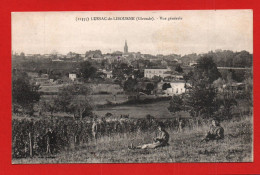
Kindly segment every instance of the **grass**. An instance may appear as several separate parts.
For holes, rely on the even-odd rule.
[[[225,130],[225,136],[224,140],[218,142],[214,141],[200,143],[200,141],[203,137],[208,129],[208,126],[206,126],[192,130],[185,130],[181,133],[168,129],[170,136],[169,146],[155,149],[145,150],[129,150],[127,147],[132,143],[135,145],[149,143],[154,135],[152,132],[146,132],[144,133],[140,132],[128,134],[119,134],[109,137],[108,136],[98,139],[97,143],[90,142],[90,143],[82,145],[78,147],[71,148],[58,154],[51,156],[53,157],[48,156],[28,158],[18,159],[13,159],[13,164],[36,163],[145,163],[168,162],[253,162],[253,147],[252,118],[248,117],[241,120],[235,120],[223,122],[222,125]]]
[[[106,108],[97,109],[94,111],[93,112],[99,116],[103,116],[108,112],[114,115],[115,116],[125,115],[129,115],[130,118],[142,118],[147,115],[149,114],[156,117],[157,118],[171,118],[172,116],[170,112],[168,111],[167,107],[169,106],[169,102],[167,101],[160,101],[162,102],[159,102],[148,104],[127,105],[125,106],[106,107]]]

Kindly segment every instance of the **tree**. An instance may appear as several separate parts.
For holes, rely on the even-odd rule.
[[[83,80],[88,81],[90,79],[94,78],[96,74],[97,70],[93,65],[92,67],[92,64],[88,61],[84,61],[80,66],[80,70],[81,76],[85,79]]]
[[[179,65],[177,65],[175,69],[175,71],[179,72],[180,73],[184,72],[183,71],[182,67]]]
[[[154,88],[155,88],[153,83],[147,83],[146,88],[147,92],[150,94],[152,93],[150,92],[154,90]]]
[[[130,77],[129,79],[124,82],[123,87],[124,91],[129,92],[135,92],[137,89],[137,82],[138,84],[137,80]]]
[[[191,69],[189,72],[184,74],[183,77],[185,81],[186,82],[191,79],[191,78],[193,75],[193,73]]]
[[[162,87],[163,90],[167,90],[168,88],[172,88],[171,87],[170,83],[164,83]]]
[[[181,97],[176,95],[174,95],[171,100],[170,102],[170,106],[168,108],[169,111],[173,113],[179,112],[180,111],[184,109],[183,106],[183,101]]]
[[[83,118],[88,114],[90,114],[93,107],[90,100],[90,96],[91,90],[89,86],[84,84],[69,84],[71,85],[62,86],[64,87],[60,88],[56,100],[55,98],[55,103],[57,106],[57,110],[60,111],[73,114],[75,118],[77,117],[82,118]]]
[[[246,77],[244,81],[245,87],[245,88],[242,95],[243,95],[243,99],[247,100],[246,101],[247,106],[250,108],[254,107],[253,106],[253,76],[251,71],[247,72],[246,71],[245,77]],[[252,110],[251,108],[250,110]]]
[[[88,51],[85,53],[85,57],[97,57],[95,58],[102,56],[102,52],[99,50],[90,51],[92,50]]]
[[[204,56],[200,58],[199,57],[197,64],[194,69],[193,82],[197,82],[197,80],[205,79],[203,80],[208,81],[205,83],[209,84],[213,83],[213,81],[217,80],[221,75],[217,68],[217,67],[213,60],[211,56]]]
[[[193,86],[192,89],[189,94],[185,100],[185,105],[189,107],[190,114],[193,116],[197,117],[203,115],[206,117],[210,118],[214,112],[218,110],[216,104],[215,106],[215,101],[216,93],[214,88],[212,87],[205,88],[201,88],[201,86]]]
[[[57,109],[58,107],[56,101],[57,101],[57,97],[52,96],[49,100],[41,100],[40,107],[41,105],[41,110],[45,111],[46,112],[50,112],[51,114],[52,117],[53,115],[53,113],[59,110]]]
[[[32,82],[32,81],[25,72],[13,72],[12,83],[12,95],[13,111],[16,112],[17,112],[17,107],[21,107],[24,111],[31,115],[33,114],[33,105],[38,102],[40,98],[40,94],[38,90],[39,90],[40,86]]]
[[[144,76],[144,71],[140,71],[138,68],[138,70],[134,70],[133,73],[134,77],[137,78],[143,78]]]
[[[21,58],[25,58],[25,56],[24,52],[21,52],[20,55]]]
[[[190,113],[194,116],[196,117],[202,115],[208,117],[212,116],[213,113],[218,110],[217,106],[215,105],[216,99],[216,90],[212,84],[217,79],[222,76],[221,75],[218,70],[215,63],[213,61],[212,57],[208,56],[204,56],[198,59],[198,63],[194,69],[194,73],[192,77],[191,78],[191,89],[189,93],[189,96],[186,96],[185,102],[190,109]]]
[[[118,63],[114,65],[113,68],[112,74],[114,78],[116,78],[121,81],[126,79],[126,77],[127,77],[133,73],[133,69],[130,65],[129,67],[126,63]]]

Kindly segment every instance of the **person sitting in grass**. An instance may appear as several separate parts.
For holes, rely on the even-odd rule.
[[[223,127],[220,126],[220,122],[218,120],[214,119],[212,121],[212,126],[211,124],[210,129],[207,133],[205,137],[205,138],[202,139],[201,142],[204,141],[209,142],[207,141],[213,140],[217,140],[224,139],[224,131]]]
[[[157,137],[153,138],[153,143],[147,144],[142,145],[134,147],[132,144],[129,148],[130,149],[152,149],[165,146],[169,145],[168,143],[169,139],[169,135],[167,131],[166,133],[165,127],[163,123],[159,123],[157,129],[158,127],[158,132]]]

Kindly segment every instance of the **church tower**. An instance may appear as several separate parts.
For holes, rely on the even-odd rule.
[[[128,53],[128,50],[127,41],[125,41],[124,52],[124,53]]]

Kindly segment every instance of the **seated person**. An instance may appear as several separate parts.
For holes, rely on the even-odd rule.
[[[211,124],[210,129],[206,135],[204,139],[202,139],[202,141],[206,141],[207,142],[211,140],[217,140],[224,139],[224,130],[220,125],[219,121],[214,119],[212,121],[212,126]]]
[[[149,148],[151,149],[159,147],[162,147],[170,144],[168,144],[169,138],[169,134],[165,131],[163,123],[159,123],[161,124],[158,124],[158,132],[157,137],[153,138],[153,143],[141,145],[136,147],[131,146],[131,147],[128,148],[132,149],[145,149]]]

